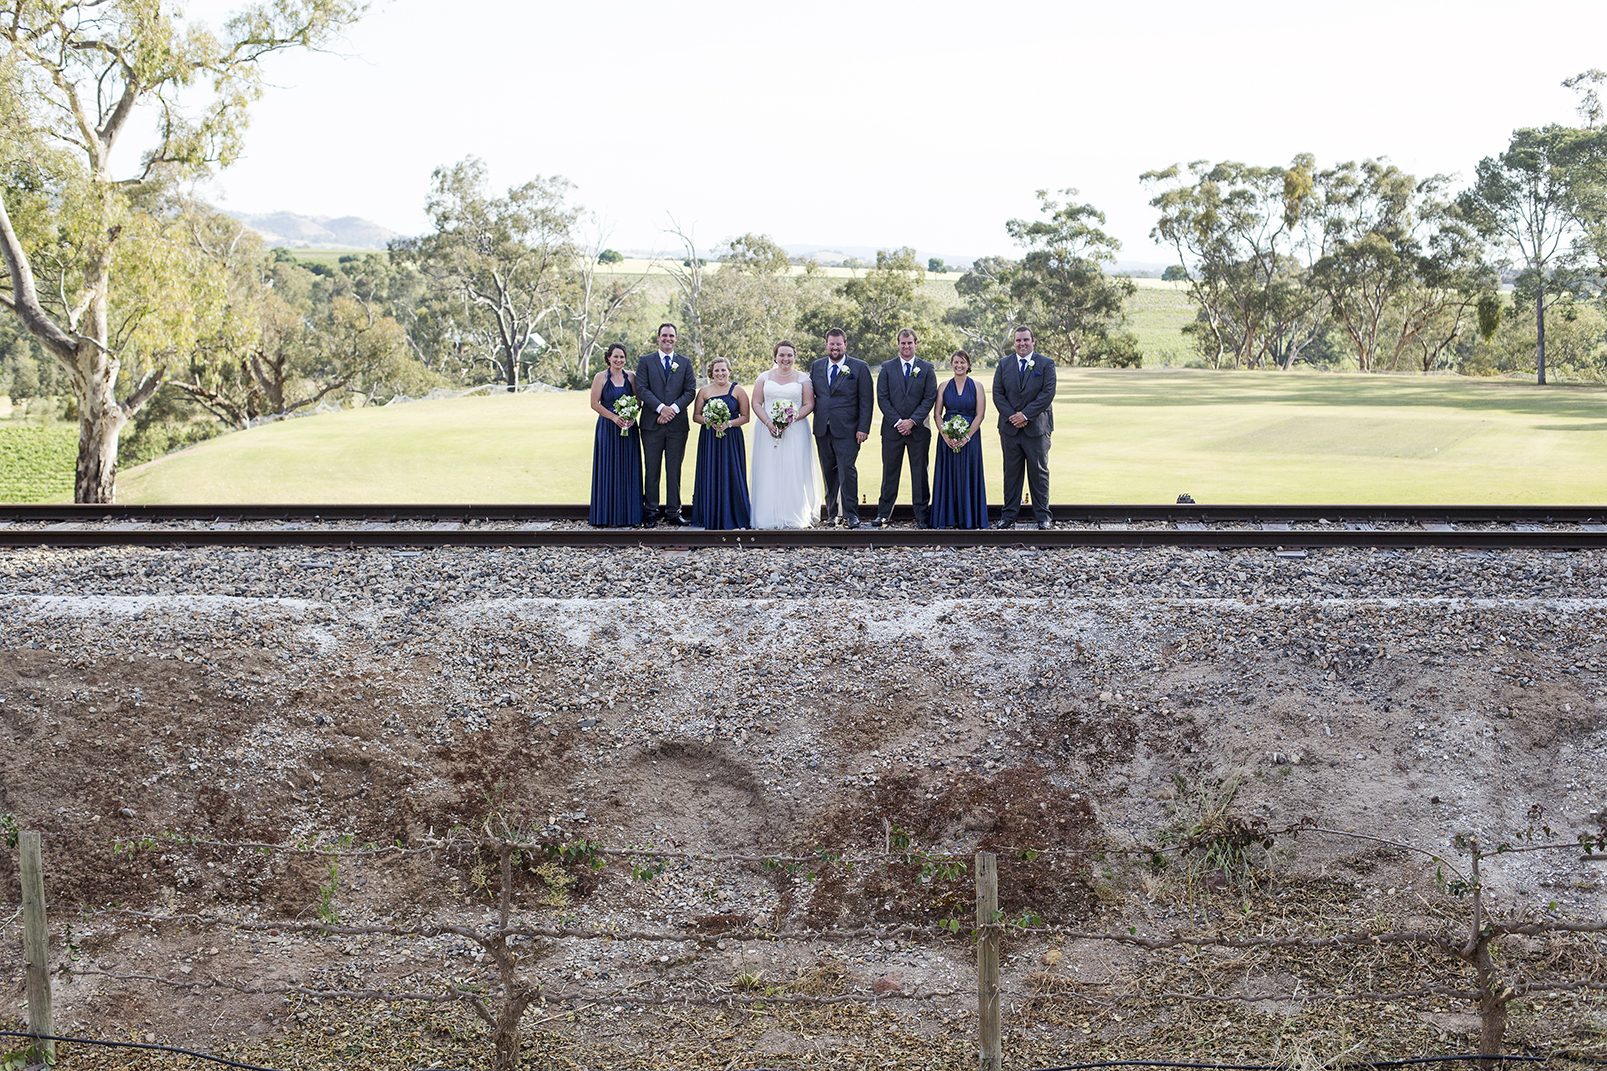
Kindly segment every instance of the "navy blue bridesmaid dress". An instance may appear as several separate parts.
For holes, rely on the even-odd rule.
[[[939,433],[931,501],[931,522],[934,528],[988,528],[989,524],[980,436],[975,434],[961,451],[955,452]],[[977,412],[977,380],[968,377],[964,391],[956,392],[952,381],[945,386],[943,395],[944,419],[958,414],[974,425]]]
[[[743,428],[727,427],[723,436],[718,436],[708,424],[700,425],[691,519],[692,524],[709,530],[744,529],[751,527],[750,501],[746,477],[747,465]],[[740,412],[739,403],[733,392],[717,397],[725,403],[734,420]]]
[[[642,458],[639,429],[635,424],[622,436],[618,425],[599,414],[595,432],[589,524],[596,526],[637,526],[643,523]],[[615,386],[610,375],[605,380],[600,398],[601,404],[611,410],[618,399],[635,393],[628,377],[623,385]]]

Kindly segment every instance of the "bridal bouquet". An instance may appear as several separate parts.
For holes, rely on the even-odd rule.
[[[626,395],[616,400],[613,406],[615,413],[626,421],[633,422],[638,420],[641,409],[641,400],[633,395]],[[624,436],[629,434],[630,426],[620,428],[620,434]]]
[[[943,421],[940,427],[940,432],[954,451],[958,452],[962,447],[962,441],[970,430],[970,423],[963,417],[957,414],[950,416]]]
[[[780,437],[796,418],[796,410],[790,401],[778,400],[770,403],[768,408],[772,423],[776,429],[773,433],[773,447],[778,447]]]
[[[722,400],[717,398],[709,400],[704,406],[703,415],[708,425],[714,429],[717,438],[723,438],[731,420],[731,415],[728,405]]]

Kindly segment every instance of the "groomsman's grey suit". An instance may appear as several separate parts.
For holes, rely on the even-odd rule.
[[[883,417],[881,429],[883,474],[875,524],[885,523],[891,516],[898,493],[906,452],[912,483],[912,504],[917,524],[924,528],[930,525],[930,488],[928,465],[932,435],[929,420],[937,396],[936,375],[931,363],[913,356],[907,362],[901,358],[885,361],[880,367],[877,380],[877,403]],[[897,424],[908,419],[913,425],[907,434],[901,432]]]
[[[856,462],[862,437],[868,437],[873,413],[871,373],[864,361],[843,355],[834,375],[830,358],[817,359],[811,367],[811,381],[815,396],[813,427],[822,472],[828,523],[840,518],[847,527],[859,526],[858,493]]]
[[[644,456],[644,523],[651,525],[659,519],[661,512],[659,501],[661,469],[665,469],[666,499],[662,514],[673,524],[685,523],[681,513],[680,478],[690,427],[688,414],[696,391],[696,375],[690,360],[679,354],[654,351],[639,358],[635,386],[644,406],[639,423]],[[669,422],[658,423],[660,405],[678,407],[679,411]],[[666,372],[666,356],[670,367]]]
[[[1004,459],[1004,496],[999,526],[1012,527],[1021,505],[1023,475],[1030,490],[1034,514],[1040,528],[1053,525],[1049,507],[1049,481],[1047,459],[1053,427],[1052,405],[1057,387],[1055,363],[1032,350],[1032,335],[1017,334],[1016,354],[1001,359],[995,370],[992,389]],[[1019,412],[1026,420],[1019,429],[1011,418]]]

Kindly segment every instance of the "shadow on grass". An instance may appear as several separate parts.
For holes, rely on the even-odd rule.
[[[1552,426],[1553,430],[1600,431],[1607,427],[1601,420],[1607,404],[1607,385],[1539,385],[1445,377],[1420,382],[1398,376],[1333,375],[1187,370],[1147,370],[1136,372],[1101,370],[1062,370],[1058,401],[1106,406],[1151,407],[1252,406],[1272,404],[1329,408],[1362,406],[1403,407],[1573,418],[1594,423]]]

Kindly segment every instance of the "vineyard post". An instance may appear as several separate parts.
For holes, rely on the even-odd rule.
[[[54,1029],[48,968],[48,933],[43,878],[41,839],[38,831],[21,831],[19,835],[20,864],[24,923],[25,994],[28,1008],[28,1031],[36,1038],[49,1038],[55,1034]],[[54,1040],[42,1040],[37,1045],[52,1058],[55,1053]]]
[[[988,852],[977,852],[975,859],[976,887],[976,922],[978,954],[979,1071],[1000,1071],[1002,1065],[999,976],[1000,934],[998,922],[998,880],[996,854]]]

